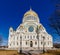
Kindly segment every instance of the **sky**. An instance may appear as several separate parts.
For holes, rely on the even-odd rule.
[[[16,29],[22,22],[24,13],[28,11],[30,8],[31,6],[32,10],[34,10],[38,15],[40,20],[40,24],[41,22],[42,24],[46,29],[47,32],[52,35],[53,39],[54,44],[55,43],[57,43],[55,42],[60,43],[60,39],[59,41],[60,37],[60,36],[59,36],[53,32],[55,31],[55,30],[49,26],[49,21],[50,23],[49,19],[52,14],[55,10],[56,9],[55,4],[56,4],[56,0],[0,0],[0,35],[2,35],[3,39],[3,45],[7,45],[8,41],[9,31],[10,26],[11,28],[12,26],[15,31]]]

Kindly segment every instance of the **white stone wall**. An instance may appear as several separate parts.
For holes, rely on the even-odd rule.
[[[38,20],[35,21],[32,17],[33,21],[31,20],[26,20],[25,21],[26,17],[23,18],[23,23],[19,25],[17,29],[16,30],[15,32],[12,27],[10,27],[9,32],[8,44],[8,48],[10,48],[15,49],[13,48],[18,49],[21,47],[21,42],[22,40],[22,46],[23,50],[26,49],[24,50],[28,49],[32,50],[31,49],[33,50],[38,49],[38,43],[37,34],[36,31],[38,25],[39,27],[39,31],[38,35],[39,39],[39,45],[40,49],[43,48],[43,44],[44,44],[44,48],[52,48],[53,46],[53,39],[51,35],[47,33],[45,29],[41,23],[39,23],[39,18],[38,17],[34,17]],[[33,32],[29,32],[28,29],[31,24],[34,28],[34,31]],[[30,44],[30,40],[31,41],[33,42],[33,46],[31,48]],[[37,44],[34,43],[37,42]],[[26,44],[27,41],[27,46]],[[44,40],[43,38],[44,36]],[[29,17],[29,19],[30,19],[30,18]],[[22,38],[23,39],[21,39],[21,38]]]
[[[17,35],[18,34],[15,35],[11,34],[14,36],[10,37],[12,36],[9,36],[9,40],[8,44],[9,42],[8,47],[11,48],[20,48],[20,36],[22,36],[22,46],[23,48],[28,47],[26,48],[31,48],[30,46],[30,41],[34,42],[33,43],[33,47],[32,48],[35,47],[38,48],[38,43],[37,34],[36,33],[31,35],[32,34],[27,34],[29,33],[25,34],[20,33]],[[49,48],[49,47],[53,47],[52,38],[50,35],[45,35],[45,38],[43,43],[43,38],[44,35],[39,34],[39,47],[43,48],[43,44],[45,42],[45,43],[44,47]],[[37,42],[36,46],[35,43],[35,42]],[[27,41],[27,46],[26,44]],[[17,44],[18,42],[18,46]],[[29,36],[29,37],[28,38],[28,36]],[[42,42],[42,43],[41,44],[41,42]],[[10,47],[10,45],[11,45],[11,46]]]

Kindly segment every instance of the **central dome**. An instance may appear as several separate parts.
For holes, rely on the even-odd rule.
[[[36,12],[35,12],[31,9],[25,13],[23,18],[23,22],[31,21],[38,22],[39,22],[39,18]]]
[[[30,15],[34,16],[38,16],[36,12],[35,12],[31,9],[25,13],[24,16],[24,17]]]

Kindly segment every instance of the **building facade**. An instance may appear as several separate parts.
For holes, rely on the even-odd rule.
[[[52,36],[46,32],[46,31],[42,24],[40,23],[39,18],[36,12],[35,12],[31,9],[24,14],[22,24],[20,24],[16,30],[15,32],[12,27],[10,27],[9,32],[8,44],[8,48],[12,49],[16,49],[29,50],[38,50],[39,48],[39,50],[44,48],[47,49],[51,49],[53,46]]]

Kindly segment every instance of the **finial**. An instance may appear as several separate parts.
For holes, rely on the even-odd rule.
[[[30,11],[32,11],[31,5],[30,7]]]

